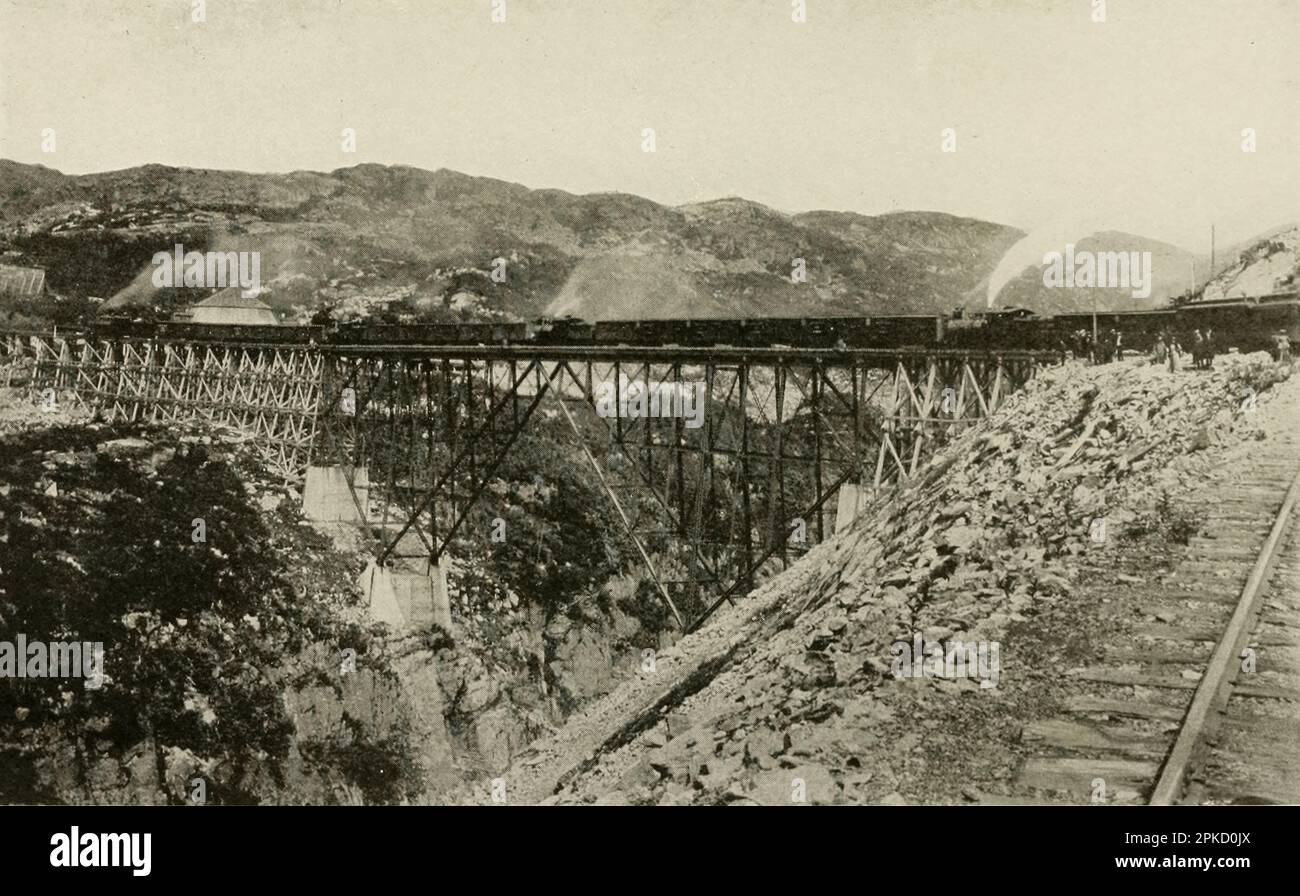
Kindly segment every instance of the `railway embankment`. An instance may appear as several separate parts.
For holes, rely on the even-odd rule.
[[[511,802],[790,803],[1006,802],[1027,799],[1091,799],[1093,779],[1102,778],[1112,799],[1139,799],[1140,792],[1109,772],[1115,750],[1095,749],[1066,781],[1025,782],[1048,743],[1088,736],[1058,722],[1073,709],[1095,707],[1099,722],[1118,704],[1145,699],[1139,683],[1081,704],[1080,671],[1110,662],[1122,629],[1166,624],[1144,595],[1202,545],[1214,511],[1213,483],[1295,431],[1296,381],[1263,354],[1220,357],[1213,371],[1169,370],[1137,359],[1097,367],[1069,364],[1045,372],[989,419],[958,438],[906,485],[877,496],[852,525],[699,631],[644,664],[640,675],[576,716],[553,736],[536,743],[495,785]],[[464,799],[487,802],[493,793],[485,780]],[[1198,670],[1190,664],[1171,673],[1192,685]],[[1159,651],[1155,637],[1123,649]],[[1070,789],[1086,773],[1087,793]]]
[[[1265,402],[1242,397],[1256,425],[1249,437],[1205,453],[1215,462],[1207,469],[1190,470],[1178,506],[1178,539],[1164,544],[1158,531],[1146,532],[1134,547],[1150,550],[1098,552],[1085,561],[1086,597],[1095,608],[1098,650],[1084,663],[1064,670],[1057,715],[1028,723],[1021,738],[1029,754],[1011,785],[1010,799],[1071,803],[1295,802],[1300,761],[1294,736],[1300,709],[1294,582],[1298,541],[1293,509],[1300,478],[1300,387],[1290,381],[1277,387]]]

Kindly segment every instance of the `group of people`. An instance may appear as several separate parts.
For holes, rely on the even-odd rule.
[[[1194,331],[1192,346],[1193,366],[1197,369],[1209,370],[1213,368],[1214,358],[1217,352],[1214,331],[1210,328],[1206,328],[1203,333],[1199,328]]]
[[[1076,330],[1061,342],[1061,347],[1077,358],[1087,358],[1097,365],[1122,359],[1125,348],[1121,332],[1113,328],[1094,335],[1086,329]],[[1212,327],[1203,329],[1197,328],[1191,334],[1189,348],[1194,369],[1213,370],[1215,356],[1219,354],[1218,337]],[[1177,333],[1166,328],[1158,333],[1148,357],[1153,364],[1167,364],[1171,371],[1178,370],[1185,350]],[[1280,363],[1291,363],[1291,343],[1287,333],[1280,329],[1273,337],[1276,360]]]
[[[1108,331],[1099,333],[1093,348],[1093,356],[1096,363],[1109,363],[1113,361],[1122,360],[1124,348],[1122,341],[1122,334],[1116,329],[1112,328]]]
[[[1171,372],[1176,370],[1178,366],[1178,359],[1182,349],[1175,335],[1167,330],[1158,334],[1152,349],[1150,359],[1152,364],[1167,364]]]
[[[1087,329],[1080,329],[1073,332],[1064,346],[1075,357],[1087,357],[1096,365],[1122,359],[1124,350],[1122,333],[1113,328],[1108,331],[1099,332],[1095,338]]]
[[[1207,328],[1203,331],[1199,328],[1193,331],[1191,339],[1191,351],[1194,369],[1209,370],[1213,368],[1214,359],[1217,353],[1216,338],[1212,328]],[[1172,372],[1177,370],[1184,350],[1176,334],[1166,330],[1158,334],[1150,356],[1152,364],[1167,364]]]

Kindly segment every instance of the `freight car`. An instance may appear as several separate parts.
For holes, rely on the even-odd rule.
[[[508,322],[463,322],[408,324],[379,324],[364,322],[354,322],[329,327],[327,339],[331,343],[361,345],[505,345],[526,341],[529,324]]]
[[[149,323],[120,317],[103,317],[95,320],[84,332],[90,338],[161,339],[171,341],[202,343],[248,344],[285,344],[302,345],[325,342],[326,334],[324,328],[310,325],[290,326],[206,324],[177,321]]]
[[[1167,309],[1149,311],[1119,312],[1102,312],[1095,315],[1096,327],[1099,336],[1115,331],[1120,333],[1123,346],[1127,349],[1149,350],[1159,334],[1176,330],[1178,326],[1176,311]],[[1055,315],[1040,324],[1040,338],[1053,340],[1069,346],[1072,334],[1083,333],[1090,338],[1093,331],[1094,314],[1081,312]]]
[[[938,345],[942,340],[945,322],[941,317],[917,315],[873,317],[711,319],[598,321],[595,325],[594,340],[599,345],[708,347],[757,347],[786,346],[804,348],[829,348],[839,346],[854,348],[902,347],[907,346],[924,347]]]
[[[322,342],[324,334],[321,328],[309,325],[298,326],[229,325],[164,322],[157,325],[155,335],[160,339],[181,341],[235,344],[248,344],[267,343],[296,345],[304,345]]]
[[[675,345],[684,347],[751,346],[757,337],[751,332],[753,321],[730,319],[695,319],[673,320],[662,319],[658,320],[613,320],[595,322],[593,338],[597,344],[645,347]]]

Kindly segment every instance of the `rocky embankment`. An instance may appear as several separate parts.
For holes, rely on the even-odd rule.
[[[0,797],[11,802],[111,803],[390,802],[417,795],[436,770],[420,750],[418,716],[382,648],[382,633],[367,622],[349,583],[349,572],[324,537],[299,524],[286,497],[244,484],[238,459],[199,435],[170,434],[135,426],[111,426],[65,411],[42,413],[17,392],[7,392],[0,405],[0,641],[102,644],[102,676],[98,682],[70,675],[11,678],[0,687],[0,744],[5,772]]]
[[[1053,712],[1062,671],[1096,653],[1097,628],[1083,562],[1112,552],[1139,556],[1187,541],[1199,528],[1187,499],[1226,449],[1263,436],[1259,420],[1287,373],[1262,355],[1221,357],[1214,372],[1168,370],[1136,360],[1092,368],[1073,363],[1045,372],[989,419],[960,437],[903,489],[877,497],[856,522],[706,629],[681,641],[649,672],[593,705],[554,737],[535,745],[504,777],[514,801],[641,803],[898,803],[972,800],[1007,790],[1021,756],[1023,724]],[[949,659],[954,641],[973,649],[965,673]],[[939,664],[914,664],[940,646]],[[484,786],[464,798],[486,802]]]
[[[469,777],[498,773],[531,741],[559,726],[574,708],[609,691],[632,668],[650,632],[620,608],[635,591],[635,578],[614,576],[599,594],[583,594],[548,610],[505,586],[478,559],[455,563],[451,576],[453,631],[394,631],[372,620],[355,583],[371,554],[354,525],[311,524],[300,517],[301,496],[294,484],[269,480],[237,438],[135,425],[106,425],[68,403],[46,412],[18,388],[0,391],[0,640],[102,642],[105,683],[94,690],[66,680],[11,680],[0,683],[0,801],[73,803],[248,802],[328,803],[431,802]]]

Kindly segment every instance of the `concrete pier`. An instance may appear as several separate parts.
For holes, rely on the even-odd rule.
[[[432,564],[428,573],[408,570],[383,568],[372,561],[360,575],[358,583],[366,599],[370,614],[376,621],[386,623],[395,631],[426,629],[435,624],[450,633],[452,629],[449,595],[444,565]]]
[[[856,483],[846,482],[839,489],[835,522],[835,529],[837,533],[844,530],[855,520],[865,503],[868,492]]]
[[[366,512],[368,501],[368,471],[366,467],[353,468],[353,476],[356,500],[349,489],[343,468],[338,466],[308,466],[303,495],[303,514],[308,520],[324,522],[328,521],[361,522],[364,518],[358,513],[357,502],[360,502],[362,512]]]

